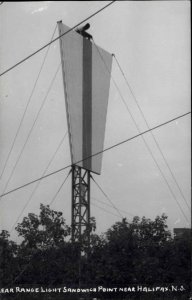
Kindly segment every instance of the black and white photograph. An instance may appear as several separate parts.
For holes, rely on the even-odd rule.
[[[188,0],[128,1],[34,1],[0,2],[0,300],[7,300],[85,300],[99,300],[104,299],[125,300],[134,299],[138,300],[159,299],[186,300],[192,299],[191,170],[191,4]]]

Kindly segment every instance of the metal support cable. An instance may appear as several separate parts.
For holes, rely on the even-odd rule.
[[[34,127],[41,112],[43,108],[49,93],[55,80],[61,65],[61,63],[60,63],[52,80],[50,84],[47,92],[41,105],[39,109],[36,117],[28,134],[24,144],[16,161],[13,168],[11,173],[6,184],[4,188],[3,193],[4,194],[11,179],[17,166],[20,159],[23,153],[28,141],[30,137]],[[1,199],[1,195],[0,197]]]
[[[102,192],[106,199],[110,202],[113,207],[118,213],[121,218],[123,218],[123,216],[120,212],[118,208],[117,208],[109,197],[104,191],[101,187],[95,180],[91,175],[91,178],[97,186],[101,192]]]
[[[177,204],[187,222],[189,222],[189,221],[186,215],[172,189],[158,163],[156,159],[146,141],[142,134],[141,137],[148,151],[152,158],[167,186],[170,192]],[[96,44],[94,43],[95,46],[106,68],[109,73],[114,84],[120,96],[120,97],[124,104],[132,120],[136,127],[138,132],[141,133],[141,132],[130,110],[128,107],[126,102],[116,82],[110,72],[103,57],[100,52]]]
[[[179,190],[182,197],[188,208],[190,209],[189,205],[183,193],[181,188],[180,187],[174,174],[160,146],[160,145],[157,140],[155,136],[152,131],[150,132],[157,147],[166,165],[169,170],[172,177]],[[148,129],[150,128],[149,124],[144,114],[134,93],[132,88],[131,88],[130,84],[127,79],[124,72],[123,71],[122,67],[121,67],[119,62],[117,59],[115,54],[112,54],[115,59],[116,62],[118,66],[120,71],[123,76],[128,87],[135,102],[143,118]]]
[[[32,57],[47,47],[51,44],[58,40],[59,39],[73,30],[80,25],[93,17],[111,5],[117,1],[115,0],[113,1],[112,1],[97,11],[81,21],[64,33],[43,46],[26,57],[14,65],[10,67],[1,73],[0,72],[0,77],[7,73],[24,62]]]
[[[27,104],[24,111],[20,122],[14,138],[7,156],[5,163],[3,167],[3,169],[1,173],[0,178],[1,179],[3,175],[13,149],[18,136],[22,125],[27,111],[33,95],[38,82],[40,76],[45,63],[46,59],[47,58],[50,47],[50,45],[49,45],[46,52],[41,65],[35,81],[30,95],[28,99]],[[54,37],[57,26],[55,26],[55,28],[51,38],[51,42],[53,38]]]
[[[94,197],[91,197],[91,199],[98,201],[96,202],[100,202],[100,203],[112,208],[113,206],[110,204],[104,201],[102,201]],[[124,210],[120,209],[119,210],[119,211],[127,215],[134,217],[134,215]]]
[[[49,206],[52,205],[55,200],[56,200],[57,196],[61,190],[68,178],[71,172],[71,169],[68,173],[68,174],[63,182],[60,186],[58,190],[54,196],[49,204]]]
[[[26,208],[28,206],[32,199],[39,186],[41,182],[42,181],[38,181],[33,190],[28,200],[21,211],[18,217],[11,228],[10,233],[12,233],[12,230],[13,232],[15,226],[19,220]],[[67,134],[67,131],[64,136],[60,142],[56,150],[52,156],[52,157],[47,166],[46,167],[46,168],[42,174],[42,176],[44,176],[49,168],[55,157],[57,153],[64,141]]]
[[[102,210],[103,211],[107,212],[107,213],[117,217],[119,218],[120,217],[121,219],[121,216],[118,215],[111,212],[104,208],[97,205],[93,203],[90,204]]]
[[[90,159],[90,158],[101,154],[110,150],[126,143],[134,139],[138,138],[138,137],[151,131],[151,130],[155,130],[170,123],[171,123],[180,118],[182,118],[192,113],[190,112],[188,112],[184,114],[169,120],[154,127],[149,130],[144,131],[139,134],[133,136],[115,144],[93,154],[85,158],[74,163],[75,164],[81,163],[83,161]],[[59,169],[44,176],[31,181],[24,184],[6,192],[6,193],[0,195],[0,200],[7,195],[17,191],[30,185],[40,180],[42,180],[46,178],[61,172],[73,165],[69,164]]]

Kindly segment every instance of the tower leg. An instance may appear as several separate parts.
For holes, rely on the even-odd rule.
[[[78,166],[74,165],[72,167],[72,242],[79,242],[80,246],[84,245],[88,250],[90,242],[90,230],[91,232],[90,223],[90,171],[84,169]]]

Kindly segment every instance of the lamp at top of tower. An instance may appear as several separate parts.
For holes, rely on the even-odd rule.
[[[90,28],[90,24],[88,22],[87,24],[81,27],[78,27],[76,30],[76,32],[80,34],[84,37],[90,39],[88,40],[92,39],[92,35],[91,35],[85,31],[88,30]]]

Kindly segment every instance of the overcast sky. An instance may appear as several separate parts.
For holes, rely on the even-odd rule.
[[[118,1],[90,20],[90,32],[99,46],[111,53],[115,53],[150,127],[155,126],[190,111],[190,1],[185,1]],[[184,200],[150,134],[146,134],[145,138],[171,188],[174,198],[153,160],[141,137],[104,153],[103,158],[102,172],[100,176],[94,175],[95,179],[122,214],[130,220],[136,215],[154,219],[158,214],[167,213],[169,228],[190,226],[190,211],[185,202],[190,206],[190,115],[157,129],[153,132],[185,198]],[[48,42],[51,38],[57,22],[61,20],[70,28],[109,2],[102,1],[45,1],[43,2],[4,2],[0,7],[0,71],[3,71]],[[67,129],[64,95],[61,70],[60,70],[51,89],[9,184],[7,191],[42,176],[44,171]],[[47,49],[45,49],[0,78],[0,171],[4,166],[5,162]],[[43,100],[60,61],[60,51],[59,44],[57,40],[50,48],[47,59],[33,95],[15,145],[0,182],[0,188],[2,192]],[[111,82],[105,137],[105,148],[139,133],[138,132],[113,82]],[[30,196],[35,186],[34,184],[3,197],[0,202],[0,229],[10,230]],[[92,181],[91,192],[92,198],[91,215],[96,217],[98,233],[102,232],[121,219]],[[69,169],[42,180],[20,220],[29,212],[38,213],[40,203],[48,204],[53,198],[67,174]],[[112,75],[121,92],[141,131],[145,131],[147,128],[121,73],[113,59]],[[53,203],[52,208],[63,212],[69,225],[71,217],[71,178],[69,178]],[[70,155],[67,137],[46,173],[49,173],[70,164]],[[58,36],[57,29],[54,37]]]

